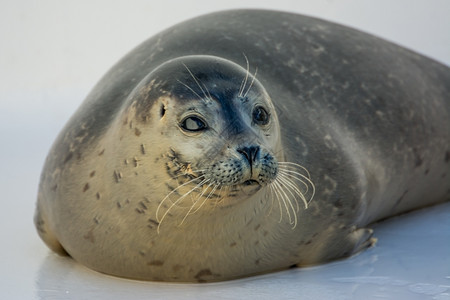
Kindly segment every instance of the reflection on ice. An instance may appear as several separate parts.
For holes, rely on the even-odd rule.
[[[315,267],[290,270],[232,281],[208,284],[179,284],[128,280],[104,275],[88,269],[70,259],[50,253],[44,261],[37,276],[36,285],[36,299],[43,299],[168,299],[220,299],[257,298],[258,300],[279,298],[288,299],[308,298],[313,299],[378,299],[382,298],[397,299],[450,299],[450,209],[450,202],[392,219],[373,226],[378,242],[375,247],[351,258]]]

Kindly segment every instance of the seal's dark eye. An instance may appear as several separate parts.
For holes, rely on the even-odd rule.
[[[185,130],[195,132],[199,131],[204,130],[207,128],[206,123],[198,117],[194,116],[192,116],[184,119],[181,123],[181,127]]]
[[[266,125],[268,124],[270,115],[269,114],[262,106],[259,106],[255,107],[252,113],[253,122],[259,125]]]

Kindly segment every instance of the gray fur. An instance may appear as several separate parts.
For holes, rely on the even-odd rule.
[[[281,12],[238,10],[211,14],[190,20],[166,30],[148,40],[129,53],[102,78],[60,134],[50,152],[42,174],[35,221],[40,235],[50,248],[61,253],[67,252],[80,262],[99,271],[120,276],[151,280],[214,282],[286,268],[292,265],[311,265],[351,255],[373,244],[372,231],[366,226],[375,221],[450,199],[450,71],[448,67],[396,45],[353,29],[313,18]],[[255,165],[261,177],[255,190],[251,180],[247,197],[242,196],[243,188],[231,187],[220,190],[225,181],[207,191],[205,206],[191,206],[193,214],[185,213],[186,221],[182,225],[171,200],[161,201],[169,192],[181,202],[185,190],[177,184],[196,182],[196,167],[207,166],[209,177],[218,180],[220,158],[237,160],[243,171],[230,178],[241,184],[249,167],[238,150],[256,145],[263,149]],[[283,162],[293,162],[306,167],[316,188],[315,197],[306,209],[282,204],[269,187],[282,172]],[[199,100],[195,108],[209,112],[216,105],[221,116],[211,122],[224,129],[207,143],[180,135],[179,145],[168,145],[172,134],[179,131],[178,124],[157,125],[179,111],[188,110],[192,99]],[[276,109],[269,108],[280,134],[269,133],[250,123],[252,103],[271,103]],[[200,158],[194,159],[187,152],[194,146]],[[175,176],[181,176],[177,183],[166,179]],[[228,202],[216,200],[226,193]],[[206,59],[208,63],[195,63]]]

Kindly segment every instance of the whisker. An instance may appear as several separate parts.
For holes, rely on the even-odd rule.
[[[278,191],[278,188],[274,180],[274,182],[271,183],[271,188],[273,188],[273,191],[277,199],[279,205],[280,215],[279,223],[281,223],[281,222],[283,218],[283,211],[282,207],[281,202]]]
[[[211,179],[204,179],[189,191],[183,195],[178,198],[175,202],[174,201],[170,207],[169,207],[161,218],[158,217],[160,208],[162,207],[162,205],[167,198],[174,192],[178,189],[185,185],[190,183],[195,180],[201,178],[199,177],[185,183],[173,190],[164,198],[158,206],[156,212],[156,218],[159,223],[158,227],[157,228],[157,232],[159,235],[159,230],[162,222],[171,209],[187,196],[193,191],[199,187],[203,185]]]
[[[198,86],[202,92],[205,98],[208,98],[206,93],[200,84],[198,80],[187,66],[183,62],[183,65],[187,70]]]
[[[309,191],[309,186],[311,187],[312,191],[308,201],[306,201],[306,198],[302,200],[305,202],[305,201],[309,204],[313,199],[315,195],[316,191],[315,184],[312,182],[310,173],[309,172],[306,168],[296,163],[290,162],[278,162],[280,168],[279,169],[280,173],[284,174],[287,176],[300,182],[304,185],[306,190],[304,194],[305,196]],[[297,169],[299,169],[305,172],[306,172],[306,176],[299,172],[293,170]]]
[[[214,193],[220,185],[221,184],[215,184],[215,185],[212,189],[211,191],[203,202],[201,206],[199,207],[203,206],[203,205],[209,198],[210,200],[213,194],[214,196]],[[194,212],[195,214],[199,209],[199,208]]]
[[[188,173],[183,172],[182,174],[179,174],[175,176],[169,177],[171,178],[164,180],[166,181],[159,182],[156,186],[156,187],[160,187],[164,185],[167,185],[170,181],[175,180],[183,176],[193,176],[196,178],[192,178],[191,181],[191,182],[197,179],[200,179],[205,176],[203,174],[196,177],[195,177],[196,175]],[[192,170],[193,173],[202,173],[205,171],[203,170]]]
[[[163,182],[166,183],[172,180],[176,180],[183,176],[196,176],[196,175],[189,173],[181,173],[183,174],[179,174],[175,176],[170,177],[170,178]],[[201,170],[197,171],[192,170],[192,173],[203,173],[204,171],[205,170]],[[205,175],[201,175],[199,176],[198,176],[192,179],[194,179],[199,178]]]
[[[288,206],[288,203],[286,202],[289,202],[290,205],[289,206],[292,206],[292,202],[291,204],[290,201],[285,202],[289,199],[288,198],[286,194],[280,185],[280,184],[276,179],[274,182],[278,187],[280,192],[280,197],[282,198],[284,206],[285,206],[286,212],[288,216],[289,220],[289,223],[292,224],[292,219]]]
[[[195,201],[189,210],[185,215],[183,219],[179,225],[177,226],[181,226],[189,215],[193,215],[194,214],[201,209],[206,202],[211,196],[215,191],[219,185],[220,184],[215,184],[215,185],[211,191],[208,195],[202,202],[199,207],[192,212],[193,208],[194,208],[198,201],[204,193],[204,192],[197,198],[197,201]],[[211,183],[203,190],[205,191],[212,185],[215,183]]]
[[[315,193],[315,186],[311,179],[300,173],[292,170],[284,169],[280,168],[279,171],[301,182],[305,185],[306,189],[306,193],[307,192],[309,191],[309,187],[308,184],[307,183],[310,185],[313,190],[312,193],[312,197],[314,197]],[[293,175],[294,174],[299,176],[302,178],[299,178]],[[301,179],[304,179],[308,182],[306,183]]]
[[[281,196],[285,199],[283,201],[285,206],[287,215],[288,215],[289,221],[290,224],[294,224],[294,229],[297,225],[297,214],[295,211],[294,206],[290,200],[288,195],[284,192],[284,190],[280,184],[277,180],[273,181],[280,187],[280,192],[281,190],[282,194]],[[288,205],[287,205],[288,203],[290,208],[291,208],[294,215],[294,221],[292,221],[291,213],[289,211]]]
[[[270,192],[270,196],[269,196],[271,200],[271,204],[270,209],[266,216],[266,217],[270,215],[273,209],[274,201],[274,193],[272,184],[270,184],[268,185]]]
[[[299,210],[299,205],[294,194],[292,194],[291,190],[292,190],[301,198],[305,205],[305,209],[307,209],[308,205],[305,198],[303,194],[295,183],[289,178],[284,175],[281,175],[279,178],[280,181],[286,186],[288,191],[290,191],[296,202],[297,206],[297,213]]]
[[[278,162],[279,165],[289,165],[297,167],[302,169],[307,173],[307,177],[310,178],[311,178],[309,171],[304,167],[301,165],[296,163],[290,162]]]
[[[183,85],[187,88],[199,98],[199,100],[204,101],[204,99],[194,90],[189,86],[186,84],[177,79],[178,82]]]
[[[165,213],[161,219],[159,220],[158,216],[157,219],[158,222],[162,222],[162,221],[164,217],[172,207],[176,205],[179,201],[183,199],[189,195],[195,190],[203,185],[209,181],[209,179],[203,179],[203,180],[187,192],[179,197],[174,203],[173,201],[171,205],[169,208]],[[159,213],[158,209],[159,210],[164,200],[163,200],[158,207],[156,212],[157,216]]]
[[[305,193],[308,193],[309,189],[309,187],[307,183],[300,178],[288,172],[285,172],[281,170],[279,170],[279,175],[282,176],[289,178],[292,178],[298,181],[303,185],[305,189]]]
[[[219,192],[218,190],[219,199],[216,201],[215,201],[213,209],[215,209],[217,207],[218,203],[220,203],[224,198],[224,196],[222,194],[223,188],[226,186],[222,185],[221,186]]]
[[[223,193],[225,194],[221,197],[223,198],[219,200],[217,204],[222,203],[220,204],[224,205],[226,204],[226,200],[229,199],[225,196],[227,196],[227,194],[231,192],[231,186],[223,186],[224,188]]]
[[[244,55],[246,62],[246,75],[240,87],[238,96],[241,97],[245,89],[245,85],[246,86],[249,74],[249,62],[247,57],[244,52],[243,55]]]
[[[288,215],[289,221],[290,224],[294,224],[294,228],[296,225],[297,221],[297,217],[296,212],[291,200],[283,188],[283,187],[280,182],[277,183],[280,185],[280,189],[282,193],[282,195],[289,207],[289,208],[287,206],[286,209]],[[294,222],[293,220],[290,212],[291,209],[292,213],[294,216]],[[290,208],[290,210],[289,209]]]
[[[216,184],[215,185],[212,189],[210,193],[208,195],[203,201],[202,203],[194,212],[190,213],[191,209],[186,216],[190,214],[195,214],[206,202],[214,192],[217,188],[220,185]],[[215,183],[210,183],[206,189],[205,190],[205,191],[214,184]],[[200,199],[200,198],[201,197],[197,198]],[[204,194],[203,192],[202,195]]]
[[[251,82],[247,90],[243,96],[245,98],[251,89],[253,85],[256,78],[257,73],[258,69],[256,68]]]
[[[191,183],[195,181],[196,180],[201,179],[203,177],[204,179],[204,175],[201,176],[196,178],[195,178],[180,185],[176,188],[174,189],[165,196],[158,206],[157,210],[156,211],[156,216],[158,221],[159,221],[158,218],[159,210],[162,205],[168,197],[179,189],[186,185]]]
[[[206,86],[203,82],[201,82],[206,91],[208,95],[207,99],[208,97],[208,99],[212,99],[212,97],[210,93],[210,92]]]
[[[286,178],[284,179],[294,186],[292,187],[294,190],[299,196],[302,200],[304,204],[306,210],[309,206],[309,203],[311,200],[313,196],[308,200],[306,200],[305,194],[300,191],[300,189],[295,184],[292,180],[293,179]]]
[[[287,181],[285,177],[280,176],[278,179],[280,184],[285,187],[285,191],[287,191],[292,197],[295,202],[296,206],[296,211],[297,213],[300,209],[299,204],[297,200],[297,198],[291,190],[293,188],[295,193],[295,185],[293,186]],[[299,194],[302,195],[301,193]],[[301,197],[303,196],[299,196]]]

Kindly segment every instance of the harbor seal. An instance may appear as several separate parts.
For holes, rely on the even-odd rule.
[[[364,33],[322,20],[289,13],[252,10],[238,10],[210,14],[187,21],[166,30],[144,42],[118,62],[99,82],[57,138],[48,156],[41,176],[35,220],[39,235],[51,249],[62,254],[66,253],[81,263],[97,271],[123,277],[148,280],[199,282],[227,280],[297,266],[317,264],[352,255],[374,244],[369,223],[450,199],[450,71],[448,67],[393,44]]]

